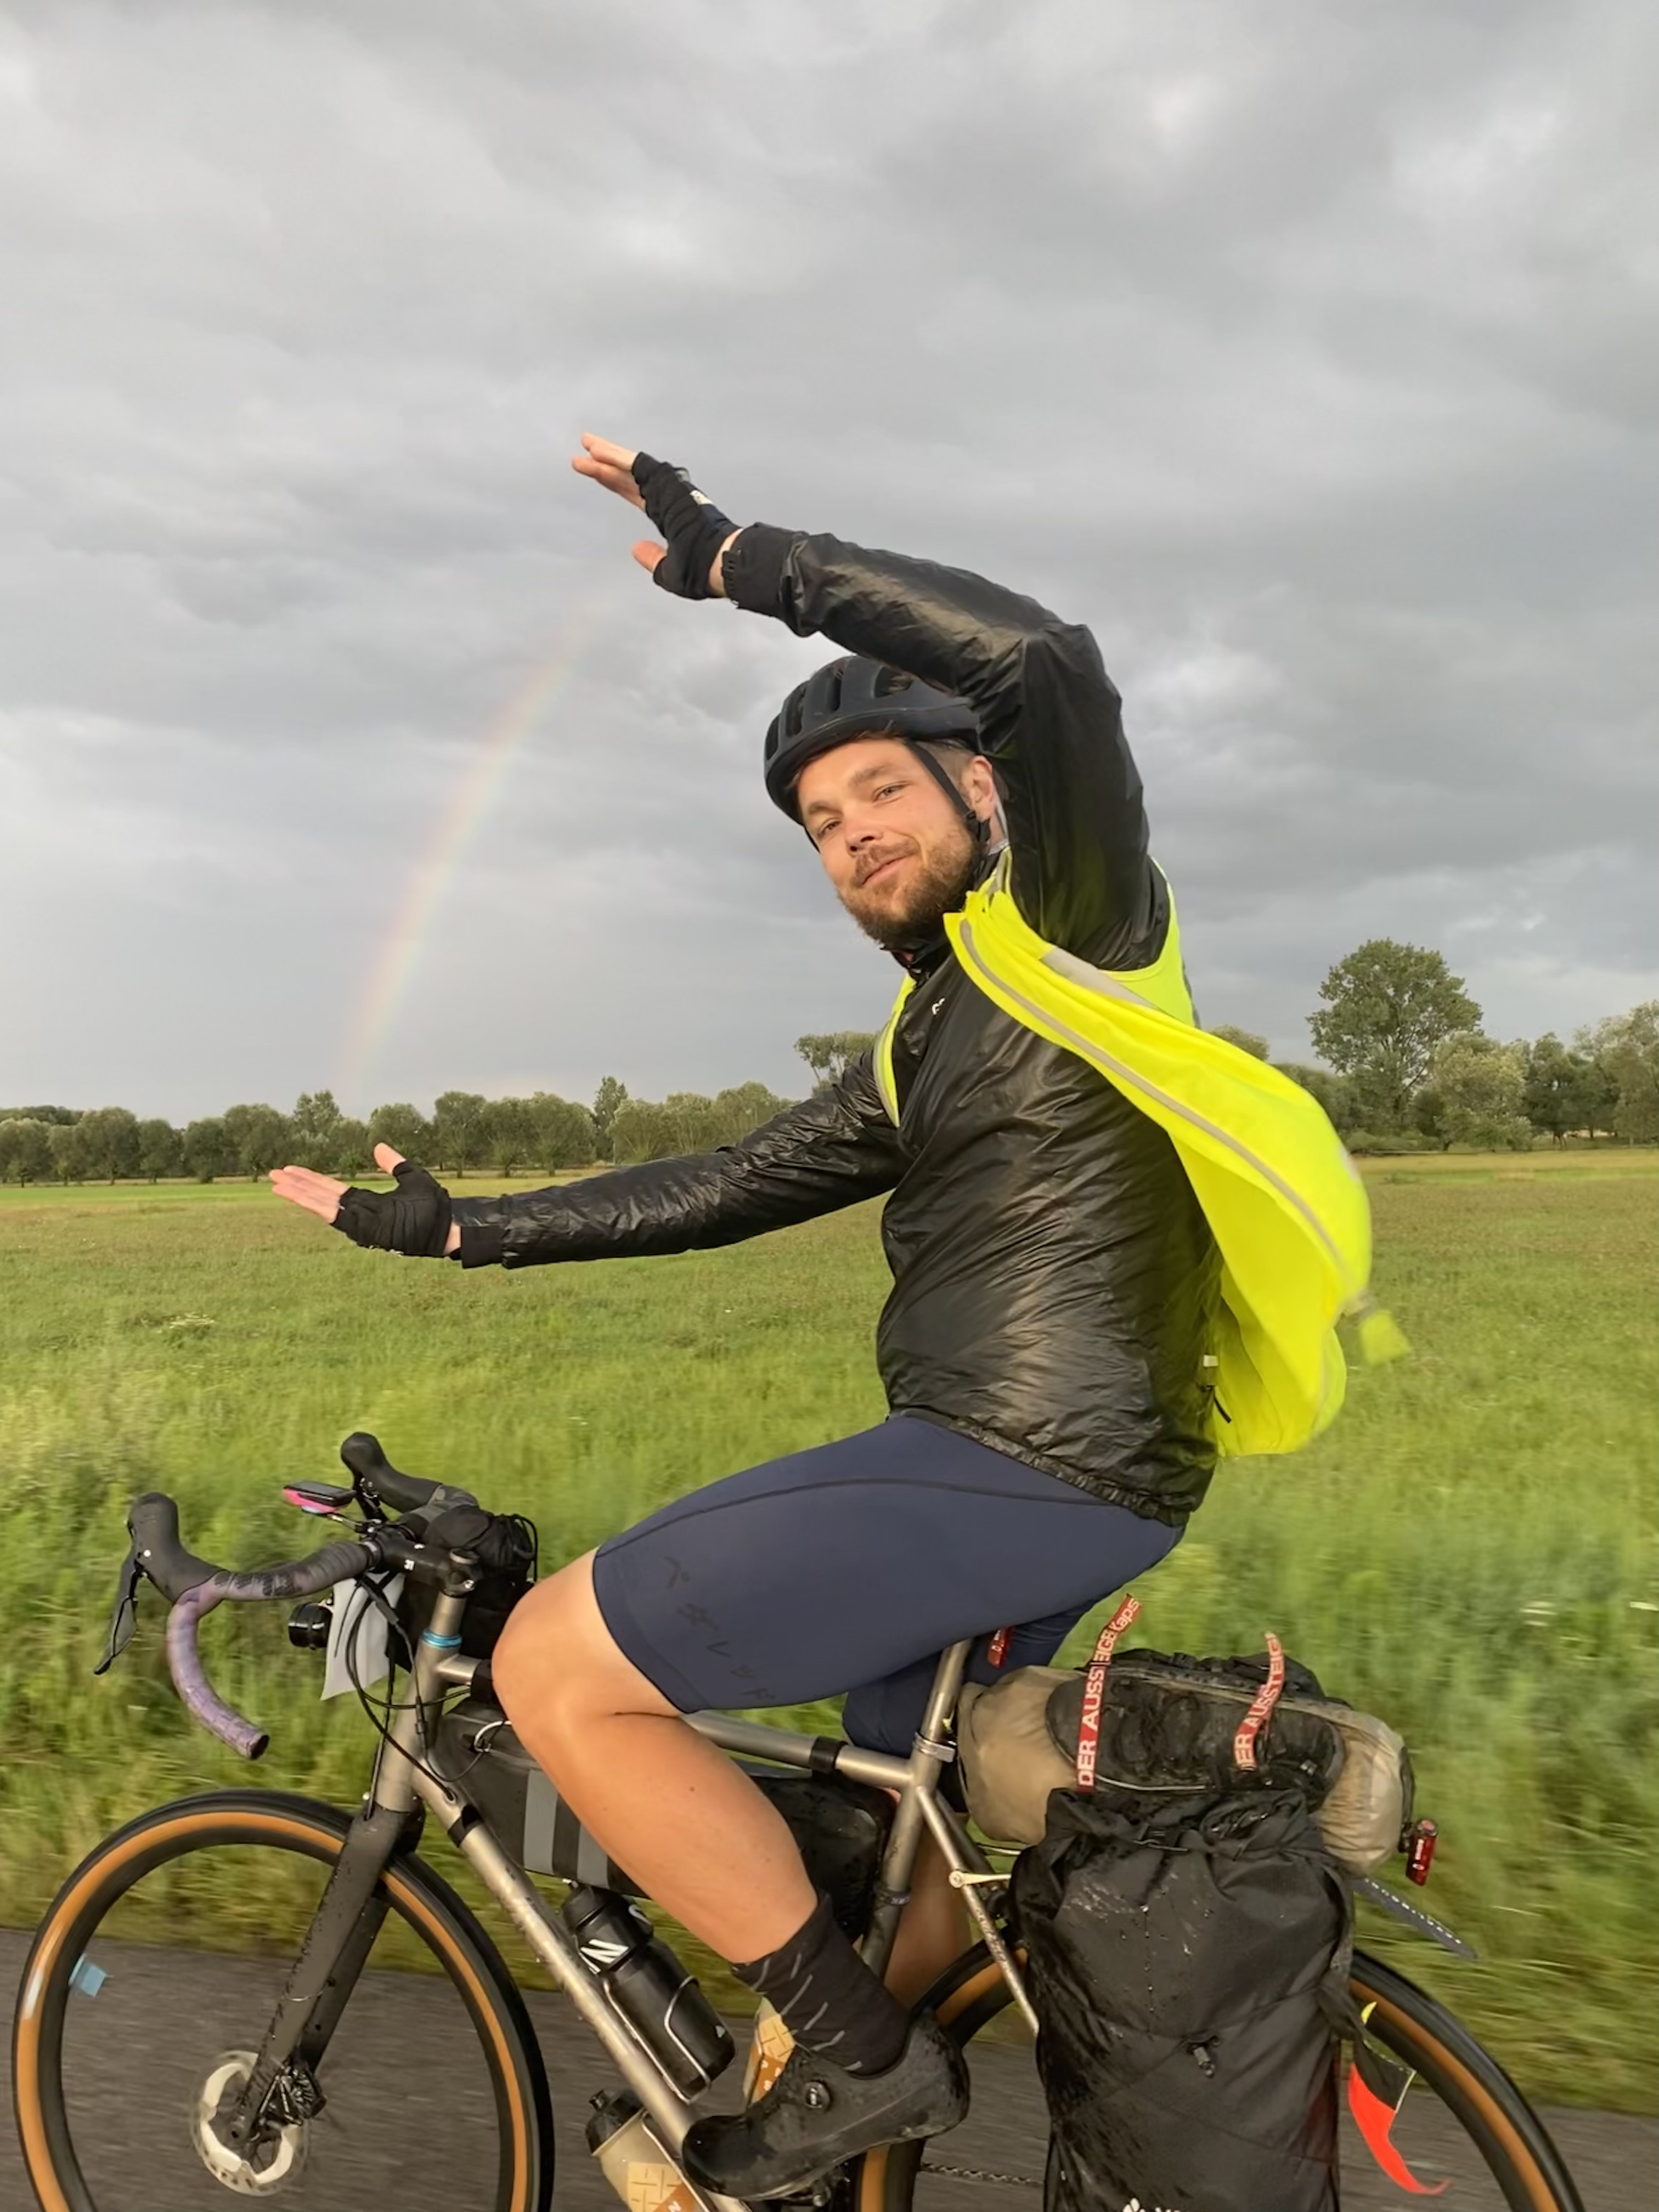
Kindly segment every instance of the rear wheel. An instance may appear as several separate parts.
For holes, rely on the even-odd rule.
[[[71,1876],[42,1922],[26,1965],[14,2032],[14,2093],[24,2162],[45,2212],[212,2212],[235,2197],[282,2197],[283,2212],[358,2212],[383,2202],[405,2212],[451,2212],[458,2204],[499,2212],[546,2212],[551,2192],[551,2114],[544,2073],[528,2015],[498,1954],[460,1899],[416,1856],[398,1856],[385,1870],[375,1900],[385,1917],[314,2073],[321,2109],[306,2112],[310,2093],[300,2080],[284,2118],[245,2150],[227,2142],[220,2120],[249,2070],[350,1824],[334,1808],[272,1792],[234,1792],[179,1802],[144,1815],[99,1846]],[[240,1927],[239,1956],[182,1952],[193,1917],[211,1905],[216,1924]]]
[[[1375,2040],[1415,2072],[1393,2130],[1393,2142],[1420,2183],[1451,2183],[1448,2197],[1463,2212],[1583,2212],[1577,2191],[1546,2130],[1506,2074],[1438,2004],[1402,1977],[1362,1954],[1356,1959],[1353,1987]],[[982,1946],[964,1954],[925,2001],[941,2025],[966,2051],[973,2082],[973,2109],[962,2126],[925,2144],[896,2146],[869,2154],[853,2172],[852,2202],[856,2212],[1035,2212],[1042,2192],[1048,2136],[1047,2115],[1030,2038],[998,1968]],[[1343,2212],[1390,2212],[1405,2200],[1378,2169],[1347,2115],[1345,2102],[1339,2154]]]

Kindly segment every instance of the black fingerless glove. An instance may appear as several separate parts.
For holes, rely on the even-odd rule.
[[[714,560],[737,526],[692,485],[685,471],[638,452],[632,465],[632,474],[644,501],[646,514],[666,544],[667,552],[653,572],[653,580],[662,588],[686,599],[699,600],[710,597],[708,577]]]
[[[333,1225],[356,1243],[368,1249],[393,1251],[410,1256],[444,1257],[452,1221],[451,1194],[421,1166],[405,1159],[392,1170],[398,1187],[391,1194],[349,1186],[343,1194]]]

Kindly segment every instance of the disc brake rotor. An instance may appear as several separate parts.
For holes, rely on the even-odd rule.
[[[191,2137],[200,2159],[214,2178],[232,2192],[252,2197],[275,2194],[296,2177],[306,2160],[306,2132],[304,2122],[267,2125],[250,2151],[225,2142],[218,2132],[222,2112],[228,2099],[250,2078],[256,2059],[253,2052],[234,2051],[216,2060],[196,2099],[192,2110]]]

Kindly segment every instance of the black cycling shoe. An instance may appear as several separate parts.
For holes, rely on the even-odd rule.
[[[787,2193],[851,2157],[877,2146],[940,2133],[959,2124],[969,2109],[968,2076],[962,2056],[930,2017],[914,2022],[899,2058],[880,2074],[854,2075],[798,2046],[766,2094],[740,2115],[707,2118],[694,2124],[681,2146],[680,2164],[694,2184],[732,2197],[751,2200]]]

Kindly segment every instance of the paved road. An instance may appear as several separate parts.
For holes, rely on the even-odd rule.
[[[78,2077],[89,2087],[77,2139],[100,2212],[224,2212],[232,2201],[182,2148],[188,2093],[202,2074],[199,2045],[215,2051],[262,2023],[273,1970],[262,1963],[100,1943],[97,1954],[110,1978],[95,1999],[76,2000],[73,2031],[82,2039]],[[471,2045],[445,1983],[382,1973],[367,1978],[348,2017],[354,2036],[349,2058],[337,2053],[349,2087],[336,2086],[331,2144],[283,2203],[300,2212],[465,2212],[489,2201],[480,2185],[481,2155],[493,2136],[493,2115],[483,2080],[454,2069]],[[586,2154],[581,2134],[591,2094],[608,2086],[605,2061],[559,1997],[534,1994],[528,1999],[551,2083],[557,2126],[557,2204],[574,2212],[616,2212],[616,2203]],[[1659,2194],[1659,2122],[1571,2111],[1547,2116],[1591,2212],[1652,2212]],[[935,2147],[939,2160],[1002,2176],[1040,2174],[1041,2151],[1032,2144],[1030,2057],[1012,2047],[975,2053],[975,2108],[968,2123]],[[974,2181],[939,2176],[917,2199],[925,2212],[1039,2212],[1038,2193],[1006,2179]],[[1444,2138],[1454,2186],[1441,2203],[1461,2212],[1502,2212],[1488,2179],[1468,2164],[1462,2144]],[[0,2209],[26,2212],[31,2198],[21,2166],[9,2088],[0,2106]],[[1344,2189],[1345,2212],[1381,2212],[1407,2202],[1373,2171]],[[27,1938],[0,1930],[0,1989],[15,1990]],[[1419,2131],[1413,2154],[1432,2157],[1442,2144]]]

